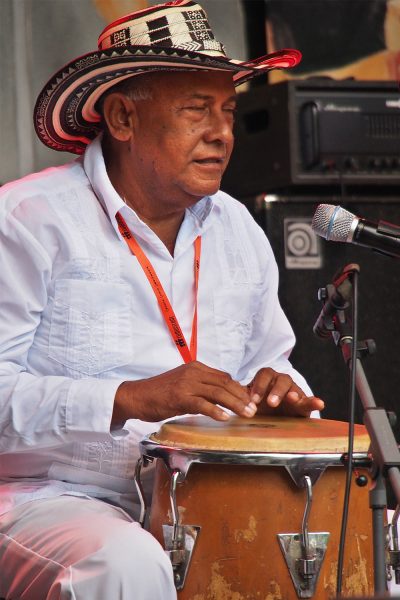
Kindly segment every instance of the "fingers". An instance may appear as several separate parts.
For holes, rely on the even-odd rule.
[[[275,408],[279,406],[289,391],[302,391],[294,383],[290,376],[286,374],[279,373],[270,368],[265,368],[258,371],[251,385],[250,394],[252,401],[258,404],[263,400],[265,400],[269,406]]]
[[[289,391],[285,401],[281,404],[282,410],[282,414],[295,416],[296,415],[308,417],[313,410],[320,411],[324,409],[324,402],[320,398],[313,396],[306,396],[303,392],[299,393],[296,391]]]
[[[309,416],[312,411],[317,410],[323,410],[324,404],[322,400],[313,396],[310,397],[306,396],[300,387],[294,383],[290,376],[286,374],[278,373],[270,368],[260,369],[253,381],[248,385],[250,396],[252,401],[260,406],[258,412],[267,413],[277,412],[277,414],[305,416]]]
[[[202,397],[193,397],[191,406],[194,408],[189,412],[192,414],[201,414],[212,418],[218,421],[227,421],[230,417],[230,413],[218,406],[206,400]]]
[[[218,405],[221,409],[226,408],[240,416],[250,418],[254,416],[257,411],[257,406],[254,402],[250,401],[246,388],[239,385],[241,389],[241,394],[239,399],[236,395],[231,394],[228,388],[232,386],[222,387],[211,385],[204,385],[202,388],[202,397],[212,404]]]
[[[215,401],[217,403],[224,403],[224,395],[228,394],[231,398],[236,400],[240,403],[248,404],[249,400],[247,389],[232,378],[228,373],[213,369],[208,370],[203,370],[202,372],[200,382],[212,389],[210,397],[211,401]]]
[[[193,367],[198,368],[196,391],[196,399],[198,412],[217,418],[223,419],[230,418],[228,413],[224,412],[224,408],[228,409],[238,415],[245,417],[253,417],[257,410],[257,405],[250,400],[247,388],[234,381],[229,374],[215,369],[209,368],[199,363]],[[221,412],[228,416],[229,417],[221,417]],[[212,406],[207,406],[208,402]]]

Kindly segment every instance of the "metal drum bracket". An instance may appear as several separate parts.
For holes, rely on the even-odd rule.
[[[170,489],[170,499],[172,519],[172,525],[163,524],[164,545],[166,554],[168,555],[171,561],[173,569],[175,586],[177,590],[181,590],[184,586],[196,540],[201,527],[193,525],[181,525],[179,522],[179,515],[176,498],[176,487],[178,482],[182,481],[184,477],[180,471],[177,470],[172,473]]]
[[[313,598],[320,571],[324,559],[330,533],[326,532],[319,532],[309,533],[308,528],[308,523],[312,500],[312,482],[310,477],[306,475],[303,480],[307,495],[305,509],[303,517],[301,533],[293,533],[277,534],[278,539],[296,591],[299,598]]]

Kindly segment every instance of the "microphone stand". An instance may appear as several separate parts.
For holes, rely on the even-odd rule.
[[[390,480],[398,505],[400,505],[400,453],[385,409],[377,407],[361,362],[361,355],[367,353],[373,354],[375,344],[372,340],[368,340],[358,345],[355,366],[356,387],[364,410],[363,419],[371,441],[370,451],[372,458],[372,466],[371,473],[373,480],[373,485],[369,494],[369,505],[372,510],[373,526],[374,586],[375,593],[386,592],[385,530],[384,523],[384,511],[387,505],[386,494],[385,477]],[[339,294],[343,299],[342,306],[326,317],[324,324],[326,329],[331,331],[335,343],[341,349],[344,360],[351,370],[353,368],[351,348],[353,342],[351,320],[346,316],[345,311],[351,303],[353,276],[360,271],[359,265],[349,265],[343,269],[343,273],[347,273],[347,278],[336,287],[329,285],[318,294],[326,300],[326,294]]]

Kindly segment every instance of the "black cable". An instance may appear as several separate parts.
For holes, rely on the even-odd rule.
[[[345,489],[339,547],[338,559],[337,582],[336,591],[337,597],[341,597],[345,543],[352,477],[354,434],[356,378],[356,367],[358,339],[358,272],[354,270],[352,278],[353,287],[352,288],[353,295],[352,304],[352,333],[350,371],[350,399],[349,418],[348,449],[347,456],[348,460],[347,465]]]

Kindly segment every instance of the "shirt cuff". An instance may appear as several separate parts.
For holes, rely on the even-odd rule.
[[[115,396],[118,388],[124,380],[115,379],[105,380],[91,378],[85,379],[73,380],[70,387],[66,407],[66,432],[77,441],[84,441],[99,440],[99,438],[109,438],[110,434],[114,438],[122,437],[128,433],[124,429],[110,430]]]

